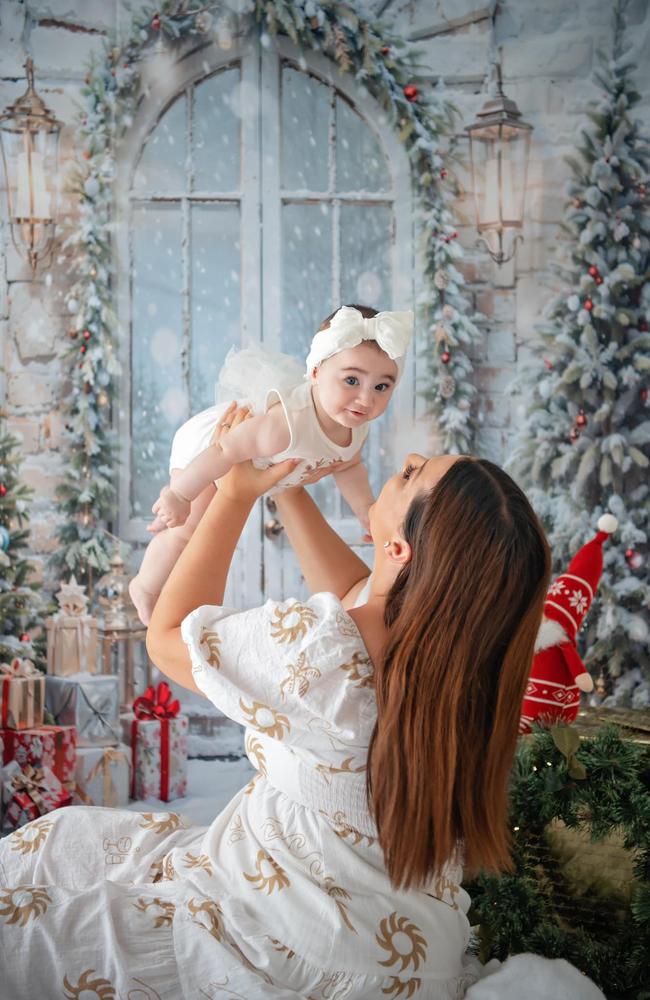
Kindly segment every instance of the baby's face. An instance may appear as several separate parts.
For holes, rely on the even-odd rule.
[[[363,342],[355,347],[344,350],[323,361],[317,370],[314,379],[317,386],[320,403],[329,416],[344,427],[353,428],[378,417],[384,412],[393,393],[397,377],[397,365],[385,352],[378,348],[375,342]]]

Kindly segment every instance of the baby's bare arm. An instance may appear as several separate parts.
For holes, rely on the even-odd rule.
[[[368,528],[367,512],[374,499],[369,483],[367,471],[359,453],[346,468],[337,470],[333,474],[339,490],[367,532]]]
[[[285,450],[290,440],[290,432],[281,407],[273,407],[267,413],[242,422],[218,442],[211,445],[197,456],[187,467],[175,475],[173,488],[165,487],[153,509],[169,528],[184,523],[189,511],[190,503],[212,482],[224,476],[234,464],[250,459],[268,457]]]

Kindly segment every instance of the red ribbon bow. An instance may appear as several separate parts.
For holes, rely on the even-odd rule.
[[[159,720],[161,736],[160,759],[161,776],[160,785],[160,798],[164,801],[168,801],[169,795],[169,758],[170,754],[169,737],[169,720],[175,718],[180,712],[180,703],[178,699],[172,699],[172,693],[168,684],[162,680],[155,689],[152,684],[148,687],[143,695],[135,699],[133,705],[134,718],[132,724],[131,744],[132,748],[132,776],[131,797],[136,798],[137,743],[138,721]]]
[[[152,684],[147,688],[144,694],[136,698],[133,703],[133,711],[137,719],[166,719],[175,718],[180,712],[180,703],[178,699],[172,699],[172,693],[168,684],[162,680],[155,689]]]

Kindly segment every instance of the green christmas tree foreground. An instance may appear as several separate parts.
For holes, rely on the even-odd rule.
[[[41,603],[38,584],[30,581],[35,569],[25,556],[29,534],[27,527],[32,490],[19,479],[20,452],[18,439],[8,431],[6,416],[0,411],[0,663],[10,663],[14,657],[27,658],[38,664],[42,662],[43,644],[39,626]]]
[[[595,531],[599,514],[609,511],[618,518],[619,530],[604,547],[604,570],[597,598],[590,611],[582,637],[588,669],[596,676],[614,678],[636,666],[650,680],[649,627],[650,588],[647,575],[650,478],[650,409],[647,401],[650,378],[650,231],[648,175],[650,144],[633,112],[640,99],[632,81],[632,68],[624,41],[625,1],[615,6],[612,52],[601,56],[594,77],[601,96],[587,109],[588,122],[580,133],[577,155],[568,160],[572,170],[564,226],[565,236],[563,262],[557,266],[566,289],[551,305],[530,365],[520,375],[516,388],[527,406],[510,465],[546,524],[558,571],[565,569],[571,556]]]

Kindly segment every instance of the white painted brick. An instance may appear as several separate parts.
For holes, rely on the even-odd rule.
[[[513,367],[509,365],[504,364],[498,367],[494,366],[481,366],[477,371],[477,376],[476,383],[479,390],[487,392],[506,392],[512,382],[514,371]]]
[[[21,478],[34,492],[34,506],[42,505],[43,501],[49,501],[53,496],[55,490],[62,480],[62,471],[60,462],[54,460],[48,461],[41,455],[37,464],[29,460],[25,461],[21,467]]]
[[[115,20],[115,2],[107,3],[103,0],[83,0],[83,4],[75,0],[30,0],[30,13],[35,20],[50,19],[59,20],[70,23],[76,26],[105,31],[113,27]]]
[[[3,0],[0,4],[0,77],[24,77],[24,68],[25,55],[23,37],[26,10],[25,5],[14,0]],[[25,92],[25,85],[20,92]]]
[[[16,374],[10,373],[8,377],[8,390],[7,395],[9,405],[24,412],[33,412],[44,407],[51,407],[54,402],[59,388],[55,378],[47,375],[22,373]]]
[[[486,337],[486,355],[488,362],[496,363],[507,362],[514,362],[515,358],[515,336],[513,327],[493,328],[492,327],[487,330]]]
[[[509,396],[502,393],[483,393],[483,400],[485,415],[485,421],[487,426],[501,428],[509,425],[511,416],[511,402]]]
[[[440,36],[417,42],[417,47],[422,53],[422,63],[433,76],[453,77],[457,76],[464,77],[475,74],[482,74],[485,68],[489,42],[489,37],[487,31],[483,37],[469,37],[465,34]]]
[[[536,274],[525,274],[518,279],[516,297],[516,326],[518,337],[523,340],[533,334],[536,325],[542,321],[544,309],[552,296],[547,286],[542,283],[540,275]]]
[[[38,419],[30,417],[11,415],[7,423],[9,432],[13,434],[19,439],[21,452],[25,455],[38,453],[40,449],[41,431],[41,425]]]
[[[57,343],[63,333],[62,325],[53,307],[53,297],[40,285],[33,283],[12,283],[10,293],[10,324],[17,346],[20,359],[23,363],[35,360],[42,360],[52,358],[56,352]]]
[[[584,31],[559,33],[548,36],[534,36],[527,39],[526,44],[516,43],[505,46],[503,53],[504,89],[507,93],[507,81],[511,78],[537,76],[578,76],[585,75],[590,71],[593,51],[593,38],[585,35]]]
[[[502,463],[505,452],[505,435],[503,430],[485,425],[477,432],[476,439],[476,446],[475,450],[478,457],[486,458],[498,464]]]
[[[37,26],[30,34],[30,43],[34,62],[39,68],[40,75],[47,77],[57,76],[67,80],[74,79],[83,80],[86,73],[88,64],[92,56],[100,58],[103,52],[103,40],[101,35],[82,34],[62,28]]]

